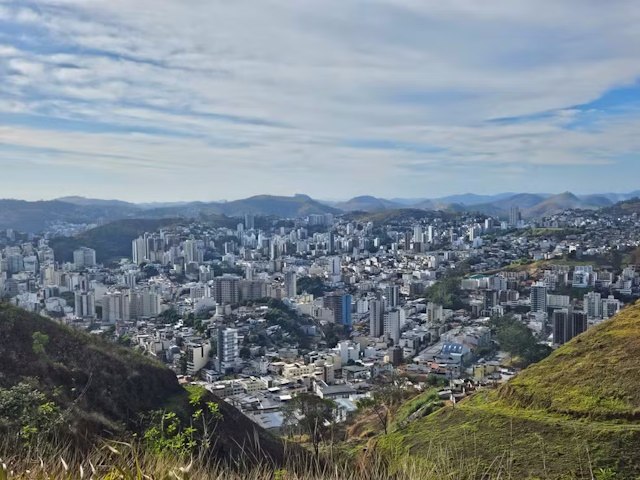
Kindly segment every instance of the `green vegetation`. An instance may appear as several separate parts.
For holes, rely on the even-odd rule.
[[[496,390],[484,390],[454,406],[444,407],[434,390],[428,390],[405,401],[393,381],[381,385],[375,403],[387,402],[391,413],[386,436],[377,415],[370,410],[366,430],[372,435],[364,446],[358,439],[348,458],[332,441],[336,433],[331,420],[332,402],[304,395],[291,404],[291,410],[304,420],[294,432],[310,442],[316,454],[312,457],[293,445],[286,447],[247,420],[240,412],[214,398],[202,387],[179,387],[174,375],[152,360],[130,351],[5,305],[0,305],[0,349],[3,353],[0,380],[0,479],[96,478],[105,479],[175,478],[180,479],[230,478],[247,480],[288,479],[461,479],[498,478],[527,479],[631,479],[640,476],[640,363],[640,306],[630,307],[614,319],[589,330]],[[495,320],[496,330],[514,327],[509,319]],[[511,337],[515,349],[521,345]]]
[[[358,404],[358,409],[367,409],[371,410],[386,435],[389,431],[390,423],[394,412],[406,396],[407,392],[405,379],[395,375],[391,376],[382,376],[377,379],[374,385],[372,397],[363,399]]]
[[[525,370],[511,381],[496,390],[486,390],[476,394],[457,405],[445,408],[412,423],[406,429],[395,431],[379,440],[378,446],[390,455],[398,455],[398,461],[406,461],[404,455],[422,455],[435,449],[445,449],[451,456],[482,465],[483,469],[491,471],[502,464],[503,476],[512,478],[579,479],[606,478],[637,478],[640,473],[640,391],[639,387],[640,367],[637,361],[640,349],[640,306],[633,306],[561,347],[545,359]]]
[[[12,447],[15,455],[25,446],[41,449],[53,448],[63,444],[80,455],[107,440],[131,442],[134,437],[144,441],[141,447],[153,452],[168,452],[173,456],[206,448],[208,459],[219,461],[230,459],[244,452],[256,459],[262,457],[281,462],[284,457],[284,445],[228,404],[220,402],[204,389],[180,386],[174,373],[156,360],[98,337],[89,335],[5,304],[0,304],[0,350],[2,357],[0,364],[0,448],[4,447],[2,439],[11,439],[6,448]]]
[[[320,451],[320,446],[324,441],[328,440],[334,421],[336,405],[333,401],[321,398],[313,394],[303,393],[298,395],[292,400],[288,402],[283,410],[284,420],[284,428],[291,434],[295,433],[306,436],[313,448],[315,455],[318,456]]]
[[[135,219],[119,220],[87,231],[75,237],[59,237],[51,239],[50,245],[54,252],[57,261],[73,261],[73,251],[80,247],[88,247],[96,250],[96,258],[99,263],[107,263],[117,261],[122,258],[131,256],[131,241],[148,231],[155,231],[162,228],[178,224],[181,220],[166,218],[164,219]]]
[[[491,319],[491,327],[495,338],[501,349],[511,355],[514,365],[522,368],[540,361],[548,356],[552,351],[550,347],[539,343],[539,342],[528,327],[520,321],[511,316],[503,317]]]
[[[299,314],[294,310],[286,306],[283,301],[272,299],[268,299],[266,303],[270,308],[265,315],[268,326],[279,326],[288,337],[289,343],[298,345],[300,348],[305,349],[310,347],[311,339],[306,333],[302,331],[301,327],[305,325],[314,325],[313,319]],[[275,340],[286,340],[282,335]]]
[[[302,277],[297,280],[297,294],[307,293],[311,294],[316,298],[324,296],[325,292],[328,290],[324,283],[323,279],[319,277]]]
[[[426,296],[427,301],[437,304],[442,305],[444,308],[457,310],[465,307],[465,305],[462,301],[461,278],[457,276],[448,276],[446,277],[427,289]]]

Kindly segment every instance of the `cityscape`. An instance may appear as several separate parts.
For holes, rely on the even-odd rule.
[[[274,0],[0,0],[0,480],[640,480],[640,2],[635,0],[325,0],[318,2]]]
[[[337,402],[336,421],[357,412],[359,400],[372,397],[377,376],[404,375],[418,391],[427,381],[439,386],[438,397],[456,403],[472,392],[508,381],[522,368],[611,317],[640,296],[640,271],[636,271],[640,246],[637,199],[600,210],[569,210],[541,218],[524,219],[520,208],[514,205],[504,219],[471,213],[401,210],[308,215],[300,218],[261,217],[250,213],[230,219],[236,227],[218,226],[214,222],[167,219],[166,225],[131,238],[129,256],[105,260],[100,250],[81,245],[67,258],[57,258],[61,225],[37,235],[8,230],[2,233],[1,288],[8,303],[116,342],[166,363],[183,383],[194,382],[237,408],[256,424],[279,435],[285,430],[285,402],[304,391]],[[514,334],[525,338],[505,338],[496,327],[496,318],[521,326]],[[515,341],[529,340],[538,349],[530,358]]]

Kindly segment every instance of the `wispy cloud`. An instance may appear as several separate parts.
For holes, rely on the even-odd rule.
[[[595,0],[541,1],[329,0],[322,2],[271,0],[204,1],[156,0],[0,0],[0,166],[7,174],[0,177],[2,195],[28,197],[57,196],[61,187],[84,195],[122,191],[113,182],[119,174],[138,187],[121,192],[131,199],[233,198],[260,192],[289,193],[304,191],[321,198],[363,194],[423,196],[465,191],[572,189],[582,191],[630,189],[640,169],[638,161],[640,117],[640,5],[633,0],[617,0],[614,5]],[[15,182],[19,160],[30,171],[31,183]],[[49,182],[54,171],[58,182]]]

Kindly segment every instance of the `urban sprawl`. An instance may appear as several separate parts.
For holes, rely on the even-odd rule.
[[[130,257],[97,263],[97,251],[83,246],[73,251],[73,262],[58,260],[50,243],[62,233],[73,234],[89,226],[57,224],[39,236],[10,231],[0,232],[0,291],[6,300],[25,309],[118,342],[170,365],[183,382],[197,382],[233,405],[258,424],[274,432],[282,429],[284,404],[304,392],[335,401],[337,419],[347,418],[361,399],[369,397],[378,376],[401,375],[408,380],[406,388],[422,389],[436,385],[442,400],[453,402],[480,388],[490,388],[516,375],[529,347],[520,345],[523,336],[532,338],[535,347],[554,348],[613,315],[640,295],[640,278],[635,269],[634,253],[640,243],[640,229],[636,214],[621,216],[595,211],[569,211],[533,221],[523,220],[518,208],[513,208],[508,219],[500,220],[484,216],[431,212],[422,218],[314,215],[299,219],[264,218],[246,214],[233,230],[191,220],[146,233],[132,241]]]

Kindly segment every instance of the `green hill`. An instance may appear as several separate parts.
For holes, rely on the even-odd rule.
[[[611,206],[604,209],[603,212],[613,215],[625,215],[640,214],[640,198],[636,197],[629,200],[623,201]]]
[[[0,304],[0,350],[2,357],[0,364],[0,449],[4,446],[2,439],[22,438],[32,430],[39,441],[50,438],[82,448],[101,443],[101,439],[132,440],[134,434],[142,435],[148,431],[150,414],[157,411],[174,412],[184,429],[191,425],[193,413],[207,402],[217,403],[221,415],[214,427],[214,442],[207,453],[212,459],[233,459],[241,454],[247,462],[266,459],[283,462],[285,454],[284,445],[265,431],[255,425],[234,408],[202,390],[197,401],[178,382],[175,374],[153,358],[145,357],[131,349],[119,347],[101,338],[89,335],[5,304]]]
[[[564,345],[543,361],[525,370],[510,382],[495,390],[480,392],[452,407],[448,407],[413,423],[406,429],[397,431],[381,441],[382,446],[420,456],[435,449],[445,449],[449,454],[467,461],[478,461],[493,475],[502,470],[515,478],[594,478],[594,472],[604,469],[602,475],[616,473],[615,478],[637,478],[640,474],[640,315],[640,305],[636,305]]]
[[[100,226],[82,233],[74,237],[57,237],[50,240],[50,245],[53,249],[57,261],[73,261],[73,251],[80,247],[88,247],[96,250],[97,262],[106,263],[119,260],[121,258],[131,256],[131,241],[147,232],[154,232],[161,228],[178,224],[180,219],[168,219],[132,219],[120,220]]]

